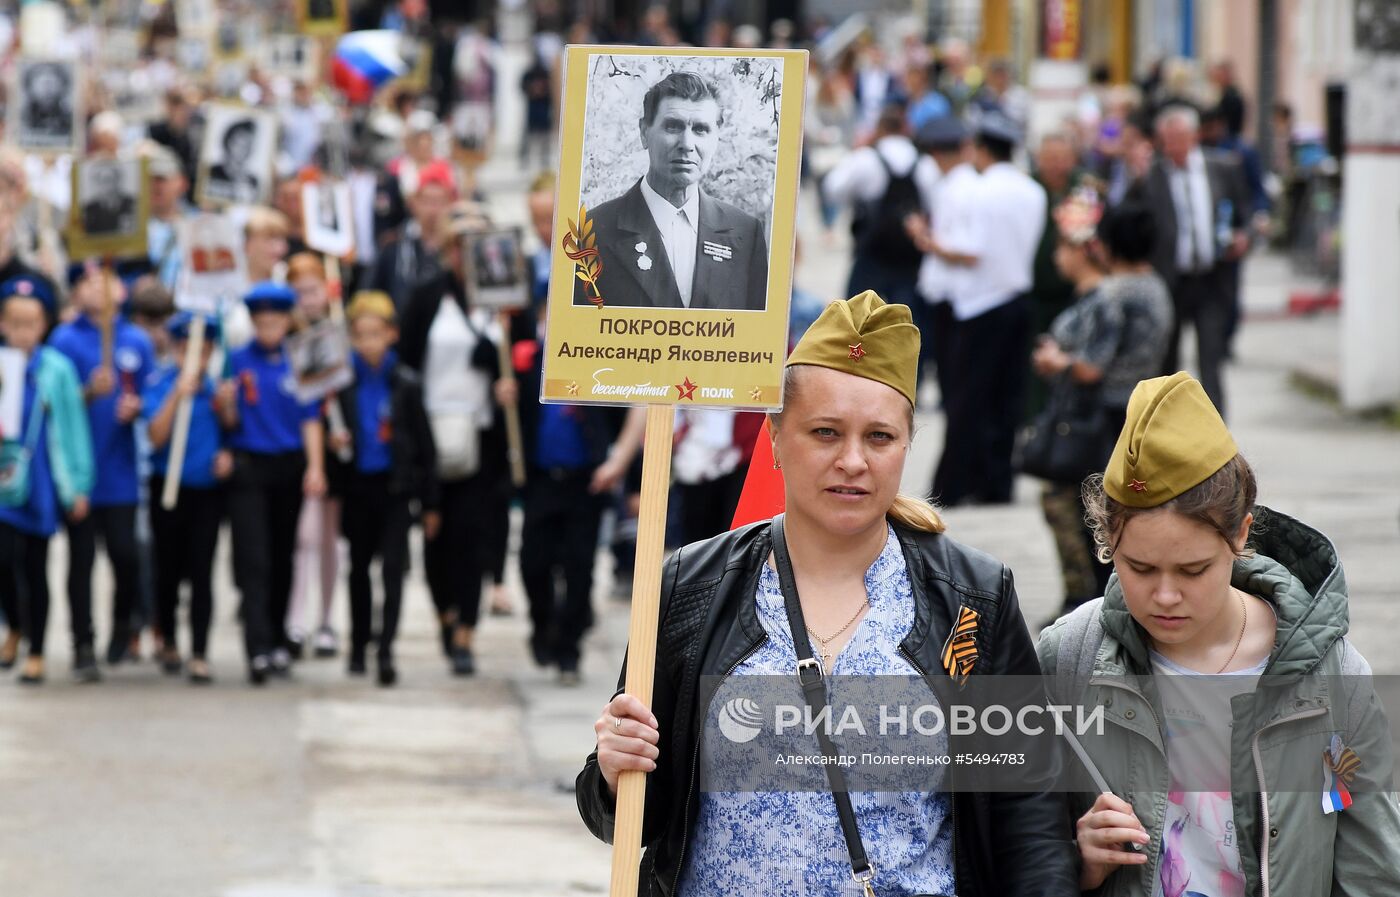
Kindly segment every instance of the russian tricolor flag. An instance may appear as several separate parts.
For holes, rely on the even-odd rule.
[[[343,92],[350,102],[359,104],[370,103],[376,90],[388,82],[407,73],[407,67],[400,54],[399,46],[401,38],[400,33],[390,30],[371,30],[347,33],[338,43],[333,61],[332,77],[334,85]]]
[[[1342,811],[1351,806],[1353,799],[1342,778],[1325,765],[1324,767],[1326,787],[1322,795],[1322,809],[1325,814]]]

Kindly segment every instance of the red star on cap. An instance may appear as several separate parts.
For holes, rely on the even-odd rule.
[[[849,358],[859,361],[868,354],[863,348],[861,341],[856,344],[849,346]]]
[[[674,386],[678,390],[679,396],[678,401],[690,399],[689,400],[693,401],[694,397],[694,392],[698,385],[693,383],[686,377],[682,384]]]
[[[1129,485],[1132,490],[1139,493],[1145,492],[1148,487],[1146,482],[1135,479],[1133,479]]]

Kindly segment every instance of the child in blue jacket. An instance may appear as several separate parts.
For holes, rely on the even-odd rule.
[[[17,661],[21,631],[29,649],[19,682],[36,685],[44,680],[43,658],[49,600],[47,573],[47,548],[63,517],[76,524],[87,518],[94,481],[93,450],[79,380],[73,365],[62,353],[42,345],[55,311],[55,298],[47,284],[35,277],[21,276],[0,285],[0,333],[9,349],[21,352],[27,357],[23,387],[23,411],[19,432],[2,434],[5,442],[19,442],[25,450],[17,464],[0,471],[0,477],[27,477],[27,489],[0,507],[0,600],[11,629],[0,650],[0,668],[11,668]]]
[[[163,645],[159,660],[166,674],[177,675],[182,669],[177,633],[177,612],[182,581],[190,582],[191,654],[188,665],[189,680],[195,684],[210,684],[212,677],[207,658],[208,637],[213,611],[212,567],[224,510],[224,482],[232,472],[233,456],[227,445],[227,430],[237,422],[235,384],[230,380],[217,386],[208,373],[211,355],[220,338],[219,321],[206,318],[199,371],[187,377],[182,370],[194,315],[184,310],[174,316],[166,327],[174,347],[170,359],[157,368],[144,387],[143,404],[152,449],[150,486],[151,518],[155,554],[157,613]],[[191,412],[176,504],[165,509],[162,499],[169,473],[170,444],[181,398],[191,398]]]

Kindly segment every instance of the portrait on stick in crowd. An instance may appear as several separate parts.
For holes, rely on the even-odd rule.
[[[530,282],[526,273],[526,263],[522,247],[522,233],[520,228],[502,228],[469,233],[464,236],[464,282],[470,288],[473,306],[504,310],[524,308],[529,304]]]
[[[345,33],[348,26],[347,0],[296,0],[299,29],[305,35],[337,37]]]
[[[22,57],[16,63],[10,92],[13,102],[9,103],[8,136],[17,147],[28,152],[48,155],[80,152],[83,143],[82,86],[79,67],[73,61]]]
[[[806,52],[570,46],[565,55],[561,150],[548,322],[549,350],[541,396],[567,402],[589,393],[619,401],[682,401],[729,407],[771,407],[778,404],[791,289],[796,191],[800,164]],[[593,364],[589,359],[641,361],[639,366]]]
[[[266,202],[270,194],[276,142],[276,119],[269,113],[232,104],[210,104],[206,109],[205,133],[201,150],[198,198],[201,203],[220,205],[248,205]]]
[[[310,248],[326,255],[341,259],[349,258],[355,252],[355,237],[350,186],[347,182],[323,181],[303,184],[302,204],[305,241]]]
[[[147,247],[147,224],[149,217],[148,175],[145,161],[137,158],[92,157],[75,164],[72,173],[73,201],[70,210],[68,229],[69,256],[75,259],[87,257],[132,257],[144,255]]]
[[[343,323],[328,319],[303,328],[287,339],[286,348],[294,379],[297,400],[306,403],[316,401],[355,382],[350,360],[350,346],[348,334]]]

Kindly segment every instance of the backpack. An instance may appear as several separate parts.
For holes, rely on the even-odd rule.
[[[921,197],[914,177],[917,161],[904,175],[896,175],[883,155],[875,148],[875,153],[886,173],[888,181],[885,191],[878,199],[868,201],[858,208],[852,224],[852,233],[856,242],[856,252],[890,266],[902,268],[918,268],[923,256],[906,231],[904,223],[906,216],[923,213]]]

